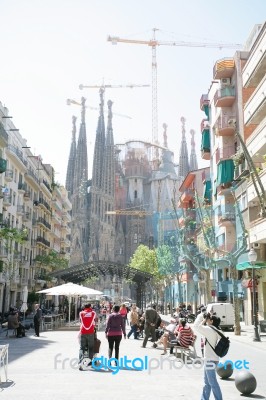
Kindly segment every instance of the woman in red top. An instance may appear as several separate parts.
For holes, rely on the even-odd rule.
[[[108,319],[107,324],[105,331],[106,336],[108,340],[109,346],[109,350],[108,355],[110,359],[112,356],[113,348],[115,344],[115,357],[118,361],[119,357],[119,348],[122,337],[122,333],[123,334],[125,339],[126,339],[126,335],[124,322],[123,321],[122,316],[119,312],[119,306],[113,306],[113,311],[110,315]]]
[[[127,308],[125,304],[123,304],[120,306],[120,310],[119,312],[121,315],[123,319],[124,325],[125,326],[126,326],[127,316]]]

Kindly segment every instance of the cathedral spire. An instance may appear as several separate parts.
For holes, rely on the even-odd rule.
[[[74,175],[75,164],[76,154],[76,122],[77,118],[76,116],[72,116],[72,141],[69,156],[67,169],[66,182],[66,188],[70,197],[73,195]]]
[[[92,175],[92,185],[96,188],[100,189],[102,186],[102,177],[103,159],[103,155],[105,143],[105,132],[104,109],[104,90],[102,87],[99,92],[100,96],[99,115],[98,119],[98,123],[96,132],[96,136],[94,148],[93,168]]]
[[[85,113],[85,105],[86,99],[82,96],[81,103],[82,107],[81,112],[81,121],[78,141],[77,146],[75,164],[74,181],[73,190],[78,189],[83,178],[84,174],[85,174],[86,179],[88,179],[88,167],[87,144],[86,132]]]
[[[189,171],[188,151],[187,147],[186,136],[185,123],[186,121],[184,117],[181,117],[182,131],[182,135],[180,151],[179,158],[179,166],[178,175],[182,180],[185,178]]]
[[[163,126],[164,132],[163,134],[164,142],[163,146],[166,148],[168,148],[167,139],[167,127],[168,127],[166,123],[164,123]]]
[[[103,174],[102,178],[103,186],[104,193],[112,197],[114,196],[115,171],[114,148],[113,130],[112,125],[112,118],[113,116],[112,111],[112,107],[113,103],[110,99],[107,103],[108,109],[108,120],[106,137],[105,144],[105,148],[103,168]]]
[[[191,138],[191,146],[190,163],[190,171],[193,171],[198,169],[198,165],[196,153],[195,148],[195,138],[194,140],[195,135],[195,131],[192,129],[190,130]]]

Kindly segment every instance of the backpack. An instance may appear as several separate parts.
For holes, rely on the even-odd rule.
[[[211,348],[212,348],[216,355],[222,358],[223,357],[227,354],[230,346],[230,342],[229,338],[224,336],[219,330],[211,326],[210,327],[218,333],[221,337],[219,341],[216,344],[215,348],[213,348],[209,342],[208,342]]]

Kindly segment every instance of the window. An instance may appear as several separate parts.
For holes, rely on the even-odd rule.
[[[134,199],[137,199],[137,190],[135,190],[134,193]]]
[[[136,232],[134,235],[134,240],[133,238],[134,244],[136,244],[138,243],[138,236]]]

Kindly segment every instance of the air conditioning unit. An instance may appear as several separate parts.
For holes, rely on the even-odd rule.
[[[228,120],[228,125],[233,126],[236,124],[236,119],[232,118]]]
[[[253,248],[256,249],[260,249],[261,245],[260,243],[253,243]]]
[[[230,86],[231,84],[231,78],[222,78],[221,81],[221,85],[224,86]]]

